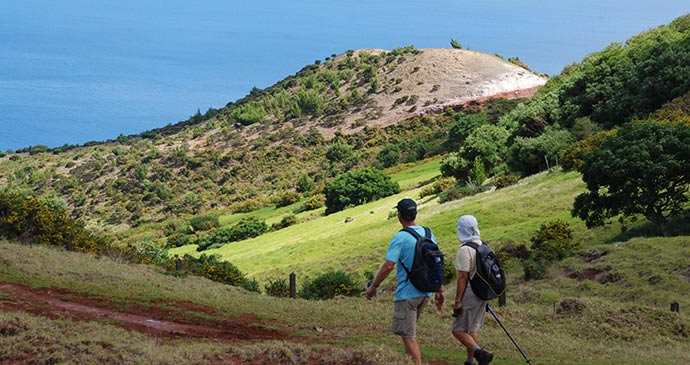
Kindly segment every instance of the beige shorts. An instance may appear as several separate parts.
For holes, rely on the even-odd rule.
[[[422,310],[428,301],[428,297],[418,297],[414,298],[395,302],[393,315],[392,326],[393,333],[404,338],[416,338],[416,324]]]
[[[486,306],[488,302],[477,297],[471,289],[468,282],[468,286],[465,291],[462,300],[462,313],[456,317],[452,317],[451,328],[453,332],[458,332],[458,331],[470,333],[478,331],[482,327],[486,311]]]

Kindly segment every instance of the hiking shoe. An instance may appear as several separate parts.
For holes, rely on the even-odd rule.
[[[465,365],[475,365],[475,362],[472,360],[467,360],[462,364]]]
[[[479,362],[479,365],[484,365],[488,364],[492,361],[493,357],[492,353],[483,349],[478,349],[474,351],[474,355],[475,359]]]

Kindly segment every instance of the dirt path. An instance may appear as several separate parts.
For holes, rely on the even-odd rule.
[[[95,297],[64,289],[54,288],[33,288],[22,284],[0,283],[0,306],[0,310],[7,312],[20,311],[51,318],[69,317],[77,321],[102,321],[117,325],[125,329],[145,333],[158,338],[209,338],[234,342],[253,340],[283,340],[290,334],[285,331],[264,328],[260,319],[253,314],[245,314],[237,318],[217,320],[205,319],[215,314],[213,308],[189,302],[147,303],[144,308],[143,304],[117,305],[108,299]],[[199,314],[204,314],[206,318],[200,318]]]

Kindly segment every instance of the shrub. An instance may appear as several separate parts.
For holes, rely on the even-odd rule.
[[[182,232],[175,232],[167,236],[167,247],[179,247],[184,246],[191,243],[191,239],[193,235],[186,234]]]
[[[400,161],[401,155],[400,147],[396,145],[387,145],[384,149],[380,151],[377,157],[378,162],[380,163],[382,167],[387,168],[396,165]]]
[[[197,242],[198,246],[196,251],[202,251],[214,245],[223,245],[228,243],[256,237],[269,231],[269,227],[264,221],[260,221],[254,217],[241,219],[235,226],[217,229],[213,234],[201,237]]]
[[[517,184],[519,180],[517,176],[511,175],[496,175],[493,179],[493,185],[498,189]]]
[[[238,122],[243,125],[250,125],[261,121],[266,115],[265,110],[257,103],[251,102],[240,106],[234,109],[231,113],[231,117]]]
[[[326,214],[330,214],[342,210],[351,205],[358,205],[392,195],[400,192],[400,187],[398,183],[392,181],[391,178],[381,171],[374,168],[365,168],[357,171],[345,173],[341,177],[326,184],[324,191],[326,198]]]
[[[326,153],[326,157],[330,162],[335,163],[341,162],[356,161],[357,158],[353,148],[346,143],[340,140],[333,142]]]
[[[483,186],[472,183],[467,183],[460,185],[456,185],[446,190],[439,194],[439,202],[443,203],[464,198],[464,197],[471,196],[485,191],[490,187],[486,186]]]
[[[285,228],[296,224],[299,223],[299,218],[298,218],[293,214],[292,214],[282,218],[280,223],[273,224],[272,227],[273,230],[277,230]]]
[[[296,102],[301,111],[305,112],[310,113],[317,116],[322,113],[325,102],[324,98],[318,91],[311,89],[307,90],[299,90],[296,95]]]
[[[300,177],[300,178],[297,184],[296,190],[301,193],[306,193],[310,192],[314,190],[316,186],[314,181],[309,175],[305,174]]]
[[[170,259],[168,252],[165,248],[153,242],[147,241],[142,241],[129,245],[129,248],[134,251],[135,262],[144,264],[164,266]]]
[[[250,217],[241,220],[238,224],[233,227],[234,233],[234,241],[237,241],[255,237],[256,237],[269,231],[267,224],[263,221],[261,221],[254,217]]]
[[[231,204],[230,209],[233,213],[246,213],[254,211],[263,208],[265,204],[263,200],[258,198],[256,199],[247,199],[240,201]]]
[[[182,267],[194,274],[202,276],[214,281],[224,283],[230,285],[242,287],[250,291],[258,292],[258,283],[253,280],[248,280],[242,272],[230,262],[221,260],[219,255],[209,255],[203,254],[196,258],[190,255],[186,254],[182,258]]]
[[[0,192],[0,236],[40,245],[62,247],[68,250],[89,253],[99,253],[108,248],[110,244],[102,237],[96,235],[85,229],[84,223],[70,218],[60,204],[55,204],[17,193],[7,192]]]
[[[545,278],[546,274],[546,268],[543,263],[533,259],[529,259],[523,262],[523,268],[526,281],[527,280],[539,280]]]
[[[483,162],[479,156],[477,156],[474,161],[470,170],[468,174],[468,181],[474,182],[478,185],[482,185],[487,178],[487,177]]]
[[[190,220],[190,226],[196,231],[205,231],[213,229],[219,227],[219,223],[218,216],[214,215],[203,215],[201,216],[196,216]]]
[[[552,221],[542,225],[535,235],[530,239],[534,248],[535,245],[538,245],[551,240],[564,240],[568,241],[572,240],[574,231],[567,222],[556,220],[557,221]]]
[[[264,287],[266,294],[275,297],[290,297],[290,291],[289,284],[287,280],[283,278],[280,278],[275,280],[269,279],[267,285],[266,283]]]
[[[284,191],[277,196],[273,199],[273,203],[278,207],[283,207],[291,205],[299,201],[300,197],[299,193],[292,191]]]
[[[573,254],[574,250],[582,245],[573,241],[573,230],[568,223],[558,220],[543,224],[539,231],[531,238],[532,246],[532,251],[531,258],[545,263],[560,260]]]
[[[573,254],[575,248],[580,245],[569,240],[549,240],[537,245],[533,245],[532,249],[531,258],[544,263],[548,263],[558,261]]]
[[[304,201],[301,207],[297,209],[297,213],[304,211],[306,211],[318,209],[324,206],[324,202],[325,200],[323,195],[322,194],[318,194],[310,197]]]
[[[455,185],[455,179],[451,177],[443,177],[435,180],[433,184],[425,187],[421,190],[419,197],[423,198],[427,196],[435,195],[439,194],[445,190]]]
[[[360,284],[354,279],[352,275],[343,271],[332,271],[312,279],[307,279],[303,285],[303,287],[299,294],[302,298],[315,300],[324,299],[331,299],[337,296],[358,296],[362,291]]]
[[[573,241],[573,230],[568,223],[557,220],[542,225],[535,235],[531,238],[532,246],[531,252],[528,259],[523,262],[523,266],[526,279],[539,279],[543,278],[546,272],[546,266],[551,263],[572,255],[577,248],[581,247],[581,243]]]

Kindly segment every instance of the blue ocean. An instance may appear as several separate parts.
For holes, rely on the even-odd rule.
[[[264,0],[247,1],[203,0],[198,2],[175,0],[68,0],[59,2],[43,0],[5,0],[0,3],[0,151],[14,150],[35,145],[59,146],[111,139],[173,124],[210,108],[219,108],[246,95],[253,87],[264,88],[298,71],[304,66],[351,49],[370,48],[390,49],[411,45],[420,48],[450,47],[450,39],[456,39],[465,48],[508,57],[518,57],[535,71],[552,75],[558,74],[564,67],[614,42],[623,42],[634,34],[669,22],[679,16],[690,12],[690,2],[677,0],[570,0],[556,1],[526,0],[515,2],[492,0],[471,1],[453,0],[292,1]]]

